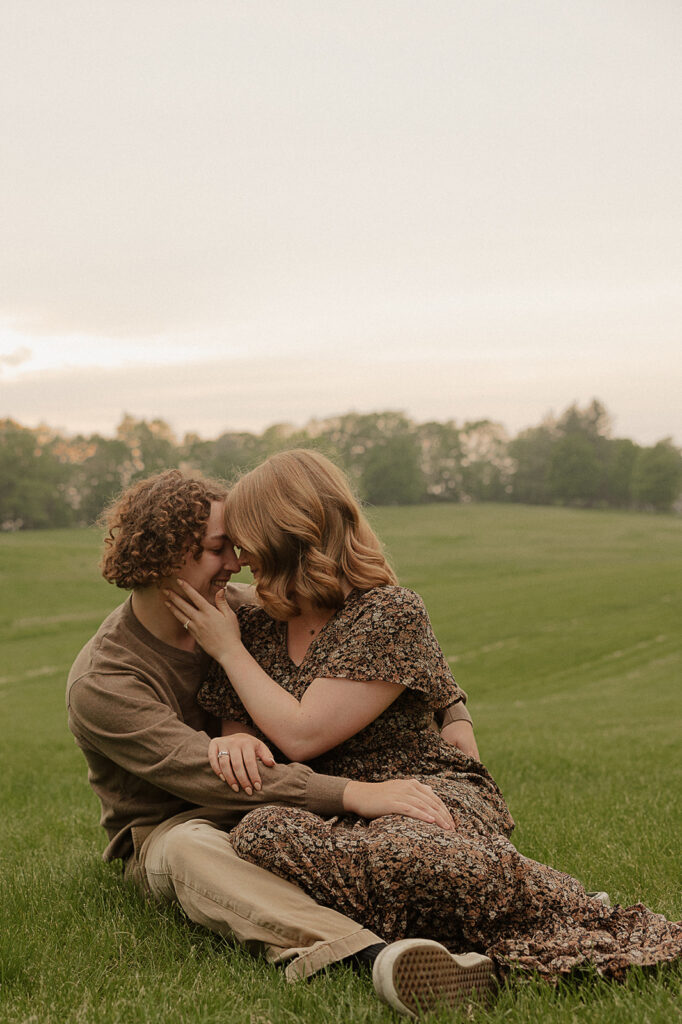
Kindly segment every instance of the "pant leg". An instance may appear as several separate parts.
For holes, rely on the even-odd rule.
[[[239,858],[234,850],[228,833],[209,821],[181,815],[158,826],[146,839],[141,850],[136,871],[156,899],[177,901],[191,920],[221,935],[232,936],[253,949],[262,949],[270,963],[287,962],[286,973],[288,980],[309,976],[324,967],[381,940],[371,932],[336,911],[318,904],[297,886]]]

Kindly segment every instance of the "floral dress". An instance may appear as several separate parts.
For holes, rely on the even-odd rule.
[[[645,965],[678,958],[682,952],[682,924],[673,924],[643,906],[607,908],[587,895],[577,879],[520,855],[509,839],[514,824],[500,791],[484,765],[441,740],[433,721],[434,713],[463,698],[435,638],[423,603],[416,593],[399,587],[382,587],[363,592],[353,589],[343,606],[318,634],[298,667],[288,655],[286,624],[270,619],[262,609],[251,606],[238,610],[243,643],[270,677],[299,700],[312,681],[318,677],[392,681],[405,686],[405,692],[365,729],[309,763],[317,772],[371,782],[410,776],[430,785],[446,803],[455,821],[454,831],[395,814],[368,821],[353,815],[327,820],[302,809],[271,805],[251,811],[231,834],[237,854],[299,885],[320,903],[331,906],[390,941],[415,935],[437,939],[454,952],[477,950],[493,958],[501,969],[516,966],[554,977],[589,962],[604,974],[620,977],[631,964]],[[218,717],[254,724],[218,665],[197,694],[200,704]]]

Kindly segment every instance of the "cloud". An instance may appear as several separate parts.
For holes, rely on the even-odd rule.
[[[616,433],[648,445],[666,435],[679,433],[676,411],[678,400],[677,376],[671,363],[645,365],[633,354],[623,356],[625,373],[615,379],[610,356],[578,358],[549,354],[546,360],[514,354],[492,360],[487,353],[461,352],[439,360],[398,357],[389,362],[379,353],[366,352],[364,356],[349,360],[344,353],[306,357],[278,356],[187,362],[181,366],[156,363],[134,367],[81,368],[28,374],[3,384],[2,413],[32,427],[43,421],[66,433],[99,433],[112,436],[125,411],[140,419],[163,418],[179,436],[188,431],[210,439],[232,430],[258,431],[278,421],[302,425],[312,418],[325,418],[351,411],[402,410],[417,421],[455,419],[459,422],[487,418],[503,422],[512,433],[540,421],[549,410],[559,413],[573,401],[584,404],[596,395],[614,416]]]
[[[678,118],[680,5],[622,4],[534,4],[370,3],[322,4],[309,0],[279,4],[169,3],[165,0],[124,5],[36,1],[0,5],[0,61],[4,69],[0,113],[11,140],[0,166],[0,215],[5,243],[0,250],[0,314],[35,335],[82,334],[131,338],[172,333],[231,332],[256,317],[297,323],[313,307],[329,320],[370,317],[375,295],[386,305],[434,287],[449,294],[530,283],[542,298],[555,280],[603,284],[679,278],[679,134],[669,130]]]
[[[0,354],[0,372],[2,372],[2,366],[16,367],[30,360],[32,356],[32,351],[26,346],[20,346],[12,352],[5,354]]]

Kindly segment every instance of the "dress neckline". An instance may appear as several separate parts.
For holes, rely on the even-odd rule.
[[[280,640],[283,645],[285,654],[289,663],[298,671],[303,667],[308,658],[310,652],[331,624],[337,621],[339,614],[345,610],[351,597],[357,593],[357,588],[352,588],[346,596],[344,602],[339,608],[335,609],[330,617],[313,637],[300,662],[298,663],[294,661],[289,652],[288,639],[288,621],[281,622],[281,627],[279,632]]]

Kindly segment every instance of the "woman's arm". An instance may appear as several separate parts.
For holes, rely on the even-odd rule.
[[[235,720],[223,719],[221,723],[221,737],[227,737],[238,733],[243,734],[248,734],[254,737],[258,737],[256,731],[246,723]]]
[[[319,678],[312,681],[300,702],[268,676],[242,644],[238,621],[219,591],[215,608],[188,584],[179,581],[186,595],[186,600],[168,591],[169,606],[178,620],[188,624],[188,630],[208,653],[220,663],[248,713],[261,730],[292,760],[305,761],[324,753],[358,732],[375,719],[403,692],[404,687],[394,682]]]
[[[269,677],[242,644],[225,652],[219,660],[250,716],[263,732],[275,742],[282,752],[292,760],[306,761],[328,751],[364,728],[378,717],[405,689],[399,684],[383,681],[366,682],[348,679],[317,678],[310,684],[300,702]]]

